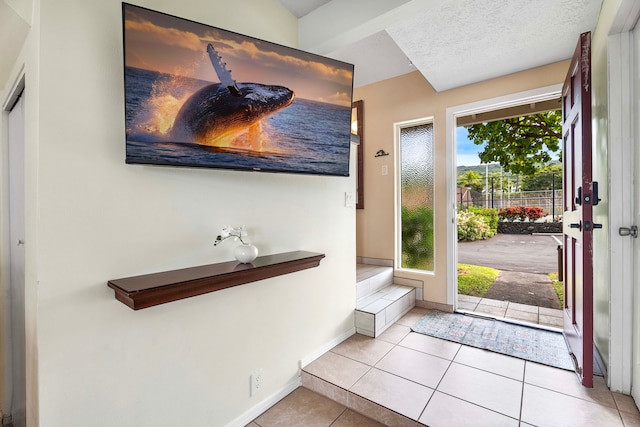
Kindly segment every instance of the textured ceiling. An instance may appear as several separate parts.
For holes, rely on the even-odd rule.
[[[333,0],[328,2],[317,0],[278,0],[285,5],[292,3],[305,10],[305,15],[299,22],[300,48],[355,64],[355,85],[360,86],[419,70],[438,92],[544,65],[570,58],[580,33],[594,30],[603,0],[366,0]]]
[[[572,55],[580,33],[594,29],[601,2],[592,0],[546,0],[526,1],[464,0],[453,2],[388,29],[390,35],[437,91],[441,91],[567,59]]]
[[[299,18],[300,48],[355,64],[355,85],[360,86],[398,76],[418,69],[437,91],[441,91],[570,58],[580,32],[594,31],[602,0],[277,0]],[[0,62],[0,82],[5,82],[29,28],[32,0],[0,0],[0,55],[4,60]]]

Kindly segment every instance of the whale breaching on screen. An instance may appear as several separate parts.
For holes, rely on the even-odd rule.
[[[248,130],[248,135],[240,147],[258,151],[253,135],[260,133],[260,121],[269,115],[288,106],[293,102],[295,95],[293,91],[283,86],[267,85],[256,83],[237,83],[212,45],[208,44],[207,51],[220,82],[203,87],[186,100],[178,112],[171,131],[172,139],[181,142],[195,142],[199,144],[222,147],[235,147],[236,136]]]

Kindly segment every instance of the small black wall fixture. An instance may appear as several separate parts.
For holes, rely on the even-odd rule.
[[[390,154],[381,149],[382,150],[378,150],[374,157],[378,157],[387,156]]]

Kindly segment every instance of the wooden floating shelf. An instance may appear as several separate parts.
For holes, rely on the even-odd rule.
[[[326,255],[303,251],[290,252],[259,257],[250,264],[244,264],[234,261],[220,263],[118,279],[109,281],[107,285],[115,291],[115,298],[132,309],[136,310],[232,287],[319,266],[320,262]]]

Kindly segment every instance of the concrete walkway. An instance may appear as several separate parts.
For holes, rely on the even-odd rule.
[[[561,305],[552,284],[551,280],[547,275],[521,272],[507,271],[501,271],[499,275],[493,284],[484,296],[484,298],[535,306],[556,309],[561,309]]]
[[[500,318],[508,318],[562,329],[563,315],[560,302],[557,297],[551,281],[547,273],[558,271],[557,247],[559,242],[550,235],[518,235],[499,234],[486,240],[458,243],[458,262],[462,263],[492,267],[502,271],[483,298],[462,295],[458,295],[458,309],[487,314]]]
[[[563,325],[563,314],[562,310],[521,304],[508,301],[503,301],[464,295],[458,295],[458,309],[488,315],[499,318],[505,318],[537,324],[547,327],[562,329]]]

